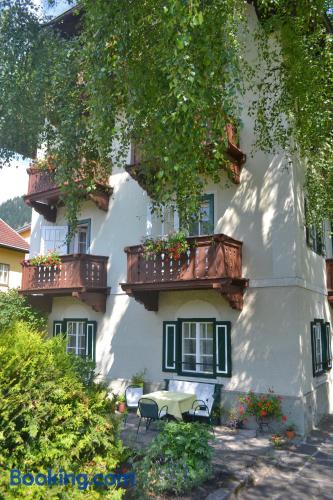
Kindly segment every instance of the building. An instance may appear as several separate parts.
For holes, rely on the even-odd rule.
[[[21,263],[24,258],[25,254],[29,253],[29,244],[13,229],[0,218],[0,291],[6,291],[10,288],[17,288],[21,287],[22,275],[22,268]]]
[[[18,229],[17,232],[27,243],[30,243],[31,231],[31,224],[26,224],[26,225]]]
[[[180,229],[177,214],[170,212],[162,221],[150,214],[150,198],[141,181],[134,147],[129,152],[125,166],[114,169],[108,186],[102,185],[83,203],[77,234],[69,247],[66,242],[67,223],[63,207],[58,203],[60,191],[46,172],[29,169],[29,187],[25,200],[33,208],[30,256],[43,254],[55,249],[63,255],[61,267],[24,267],[23,293],[49,313],[49,334],[67,333],[67,351],[91,357],[96,361],[98,378],[107,382],[111,387],[124,386],[134,373],[146,368],[150,388],[160,387],[166,377],[215,381],[223,386],[221,405],[232,406],[239,395],[251,389],[258,393],[266,393],[270,388],[283,397],[284,412],[297,426],[298,432],[307,432],[323,415],[332,411],[333,399],[331,363],[331,302],[333,298],[333,258],[330,236],[323,243],[314,228],[304,228],[304,167],[286,152],[268,154],[258,151],[252,156],[248,155],[255,141],[254,122],[248,112],[249,101],[245,97],[241,116],[244,125],[240,133],[240,143],[236,145],[230,128],[228,149],[234,181],[207,185],[202,201],[201,222],[193,229],[192,238],[196,245],[178,260],[167,259],[162,255],[147,260],[142,253],[141,240],[146,235],[156,236]],[[257,22],[254,9],[249,7],[250,26]],[[248,57],[256,58],[255,49],[249,45]],[[326,258],[322,252],[326,243]]]

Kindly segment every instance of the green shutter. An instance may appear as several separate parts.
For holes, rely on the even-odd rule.
[[[95,321],[87,321],[86,326],[86,354],[88,358],[89,359],[95,362],[96,360],[96,342],[97,322]]]
[[[53,336],[56,336],[66,332],[63,321],[54,321],[53,324]]]
[[[317,374],[316,369],[316,326],[315,322],[311,322],[311,338],[312,356],[312,360],[313,374],[314,378]]]
[[[231,377],[232,372],[231,347],[231,322],[221,322],[217,321],[216,324],[216,340],[215,344],[216,348],[216,375],[219,376]]]
[[[327,323],[322,323],[321,328],[322,343],[323,349],[323,365],[324,369],[328,370],[332,368],[331,349],[331,340],[330,323],[326,322]]]
[[[177,372],[177,322],[169,322],[165,321],[163,324],[163,347],[162,351],[163,355],[162,364],[162,370],[169,372]]]

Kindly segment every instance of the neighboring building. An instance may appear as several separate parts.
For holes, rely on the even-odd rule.
[[[31,224],[26,224],[26,225],[18,229],[17,232],[27,243],[30,243],[31,231]]]
[[[255,142],[254,123],[248,112],[249,100],[244,100],[242,113],[243,127],[240,133],[240,148],[229,138],[229,152],[233,162],[234,182],[207,185],[202,202],[202,222],[192,229],[196,247],[178,261],[158,257],[148,260],[143,257],[140,243],[145,235],[157,236],[179,227],[178,216],[171,213],[163,222],[150,214],[150,200],[140,181],[134,151],[129,152],[127,163],[132,167],[116,168],[109,180],[110,188],[102,185],[82,206],[77,234],[69,249],[66,244],[67,224],[63,206],[57,205],[60,191],[46,172],[30,170],[29,190],[25,200],[33,208],[30,256],[56,249],[64,255],[61,268],[24,267],[24,293],[49,312],[49,334],[67,333],[67,351],[90,356],[96,360],[98,377],[114,387],[125,384],[135,372],[146,368],[151,389],[160,386],[166,377],[213,381],[224,385],[221,404],[232,405],[239,394],[249,390],[264,394],[270,387],[283,397],[284,412],[296,424],[298,432],[306,432],[325,414],[332,411],[333,395],[331,364],[331,301],[333,297],[333,260],[331,240],[327,237],[326,260],[323,254],[323,244],[312,227],[307,232],[304,223],[303,166],[284,152],[269,155],[259,151],[245,158],[243,152],[250,152]],[[249,7],[250,26],[255,26],[257,21],[254,9]],[[249,57],[256,58],[255,50],[250,46]]]
[[[21,287],[22,275],[22,268],[21,263],[24,258],[25,254],[29,253],[29,244],[13,229],[0,218],[0,291],[6,291],[10,288],[16,288]]]

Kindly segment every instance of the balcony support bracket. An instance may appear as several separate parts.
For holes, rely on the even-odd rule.
[[[106,294],[102,292],[75,291],[73,291],[72,296],[76,298],[82,302],[92,307],[95,312],[99,312],[104,313],[106,312]]]
[[[49,205],[35,201],[25,199],[26,204],[30,206],[37,212],[43,216],[47,221],[52,222],[56,222],[57,213],[57,209],[55,206]]]
[[[158,311],[159,301],[159,291],[134,291],[127,289],[126,292],[129,296],[133,297],[135,300],[141,304],[143,304],[146,310],[151,311],[157,312]]]

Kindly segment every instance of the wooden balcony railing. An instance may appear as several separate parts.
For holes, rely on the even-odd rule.
[[[246,155],[239,148],[236,130],[234,126],[231,123],[226,125],[227,147],[225,152],[225,156],[228,161],[227,170],[231,180],[234,184],[239,184],[242,168],[246,160]],[[157,173],[159,166],[158,160],[144,159],[138,145],[133,144],[131,148],[131,157],[130,164],[126,166],[127,172],[137,181],[139,185],[149,193],[149,182],[147,182],[146,167],[150,172],[152,174]],[[207,156],[211,159],[213,147],[211,143],[205,143],[204,147]]]
[[[40,266],[31,266],[28,261],[23,264],[22,281],[22,285],[21,294],[28,295],[45,294],[51,296],[62,296],[71,295],[89,304],[96,310],[101,311],[105,310],[105,306],[106,296],[108,292],[107,283],[107,265],[108,257],[83,254],[69,254],[61,257],[61,264],[52,267]]]
[[[24,197],[25,202],[30,206],[31,206],[47,220],[55,223],[57,214],[57,205],[60,200],[61,192],[60,188],[55,181],[53,172],[32,167],[26,170],[29,176],[28,193]],[[96,182],[96,189],[87,196],[102,210],[107,211],[108,209],[109,198],[112,190],[105,180],[105,182]]]
[[[190,245],[190,250],[184,254],[177,261],[165,254],[151,256],[147,257],[144,253],[142,245],[124,248],[127,255],[127,282],[121,285],[124,291],[146,306],[147,310],[158,310],[158,292],[162,291],[173,290],[215,289],[225,296],[233,308],[242,310],[243,302],[243,293],[248,284],[248,280],[242,277],[242,243],[220,233],[220,235],[194,237],[188,238]]]

